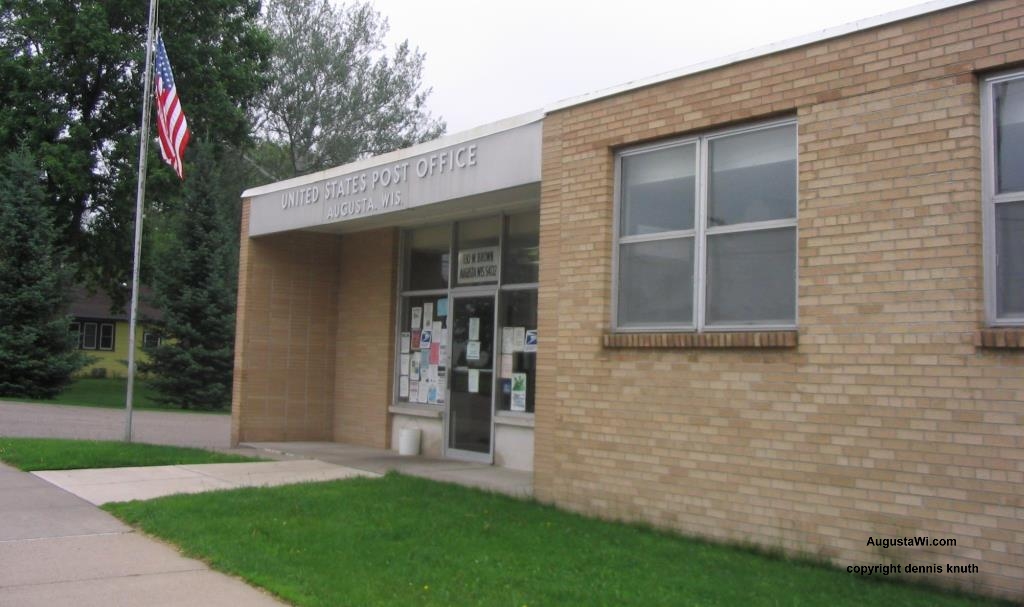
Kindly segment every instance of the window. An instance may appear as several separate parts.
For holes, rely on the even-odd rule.
[[[143,333],[143,349],[150,349],[160,346],[161,340],[159,334],[154,331],[144,330]]]
[[[82,324],[82,334],[81,349],[91,350],[95,350],[97,346],[97,323],[93,322],[86,322]]]
[[[993,325],[1024,325],[1024,71],[987,78],[982,86],[983,198],[986,309],[989,323]]]
[[[115,341],[114,337],[115,333],[115,327],[113,323],[85,322],[78,321],[70,323],[69,332],[79,335],[77,340],[79,349],[88,350],[113,350]]]
[[[99,326],[99,350],[114,350],[114,325],[109,323],[101,323]]]
[[[626,150],[617,155],[617,200],[613,326],[625,331],[781,329],[794,328],[796,321],[796,214],[797,206],[796,123],[786,120]]]
[[[460,380],[458,359],[461,354],[456,334],[452,334],[452,307],[462,298],[471,296],[492,297],[498,311],[481,320],[480,331],[499,331],[492,336],[494,356],[482,364],[499,377],[494,407],[501,412],[533,414],[537,339],[537,292],[539,249],[539,211],[531,209],[406,230],[403,237],[403,259],[398,310],[395,405],[445,405],[452,382]],[[430,331],[430,337],[424,341],[423,331]],[[449,370],[453,372],[452,380],[447,379]]]

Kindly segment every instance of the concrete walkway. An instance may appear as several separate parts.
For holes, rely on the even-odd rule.
[[[47,471],[39,471],[32,474],[93,504],[100,505],[110,502],[151,499],[173,494],[190,493],[246,487],[262,487],[305,482],[318,482],[363,476],[378,477],[375,473],[354,469],[314,460],[182,465]]]
[[[234,578],[212,571],[201,562],[182,557],[175,549],[139,534],[91,504],[34,476],[0,464],[0,604],[23,607],[69,605],[77,607],[146,606],[279,606],[284,604]]]
[[[328,442],[253,442],[240,445],[277,457],[311,458],[350,468],[381,474],[394,471],[439,481],[459,484],[502,493],[516,497],[530,497],[533,493],[533,472],[516,470],[483,464],[436,458],[399,456],[395,451]]]

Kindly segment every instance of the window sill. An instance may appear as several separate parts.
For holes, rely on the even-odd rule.
[[[413,405],[393,405],[388,407],[389,413],[411,416],[438,419],[442,418],[442,410],[436,405],[425,405],[421,406]]]
[[[798,344],[798,330],[787,331],[714,332],[702,333],[604,333],[603,338],[604,348],[669,349],[694,349],[705,348],[709,349],[748,348],[761,349],[796,348]]]
[[[1024,328],[992,328],[988,329],[982,329],[975,334],[974,345],[980,348],[1003,349],[1024,349]]]
[[[519,427],[534,428],[534,414],[520,413],[499,412],[494,415],[494,423],[497,425],[518,426]]]

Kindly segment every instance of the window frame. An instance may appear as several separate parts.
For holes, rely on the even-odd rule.
[[[161,345],[162,339],[158,333],[152,330],[143,329],[142,336],[142,345],[143,349],[148,348],[156,348]],[[155,343],[151,346],[146,343],[150,338],[154,339]]]
[[[81,342],[80,349],[85,350],[96,350],[99,342],[99,323],[92,321],[87,321],[81,323]],[[92,345],[88,345],[86,342],[86,334],[90,324],[93,328],[93,332]]]
[[[97,339],[97,350],[104,351],[114,351],[116,347],[116,329],[114,323],[99,323]],[[109,346],[104,346],[104,329],[109,329]]]
[[[984,302],[986,315],[986,325],[992,327],[1024,327],[1024,316],[999,318],[997,305],[998,289],[996,238],[996,207],[1003,203],[1024,202],[1024,190],[997,194],[998,162],[996,146],[997,138],[993,89],[997,84],[1017,80],[1024,80],[1024,70],[1017,70],[999,73],[982,78],[980,99],[981,105],[981,123],[982,199]]]
[[[611,326],[615,333],[645,333],[686,332],[690,333],[784,331],[796,330],[799,323],[799,135],[795,116],[705,132],[622,149],[615,152],[614,161],[613,221],[612,244]],[[723,234],[766,231],[791,227],[794,232],[794,323],[759,324],[755,323],[709,324],[706,319],[707,287],[707,237]],[[760,221],[709,227],[707,225],[710,144],[713,140],[791,125],[796,136],[796,161],[794,213],[792,218]],[[627,244],[693,238],[693,246],[692,323],[672,323],[638,327],[619,325],[619,280],[620,266],[619,251],[622,245]],[[678,230],[649,234],[621,236],[622,192],[622,159],[657,151],[696,143],[695,176],[694,227],[688,230]]]

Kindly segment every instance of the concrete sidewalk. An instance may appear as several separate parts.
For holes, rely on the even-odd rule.
[[[93,504],[100,505],[110,502],[151,499],[173,494],[190,493],[246,487],[262,487],[305,482],[317,482],[343,479],[358,476],[378,477],[378,474],[314,460],[160,466],[46,471],[39,471],[32,474]]]
[[[91,504],[34,476],[0,464],[0,605],[97,607],[122,606],[280,606],[284,604],[234,578],[212,571],[204,563],[182,557],[175,549],[139,534]]]
[[[269,455],[275,457],[311,458],[350,468],[381,474],[393,471],[438,481],[458,484],[506,494],[514,497],[527,498],[533,496],[533,473],[485,464],[417,456],[400,456],[396,451],[331,442],[252,442],[239,445],[259,451],[257,455]]]

